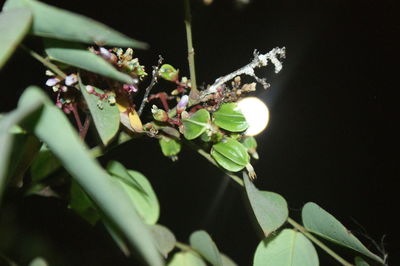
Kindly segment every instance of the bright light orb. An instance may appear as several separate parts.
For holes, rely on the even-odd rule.
[[[248,122],[249,126],[245,133],[245,135],[249,136],[253,136],[257,135],[263,131],[267,127],[269,120],[269,111],[265,103],[258,98],[254,97],[246,97],[239,101],[238,104],[239,108]]]

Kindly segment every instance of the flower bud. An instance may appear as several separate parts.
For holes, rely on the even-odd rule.
[[[157,121],[164,122],[168,120],[168,114],[163,110],[158,108],[157,106],[153,105],[151,111],[153,115],[153,118]]]
[[[90,94],[91,94],[95,91],[93,87],[89,85],[86,86],[86,91]]]
[[[54,86],[61,81],[57,78],[51,78],[47,80],[45,84],[47,85],[45,86],[50,86],[50,87]]]
[[[70,86],[72,86],[78,82],[78,79],[76,74],[72,74],[68,75],[65,79],[65,85]]]
[[[108,102],[110,105],[114,105],[116,103],[116,99],[114,95],[109,95],[107,98]]]
[[[180,113],[185,110],[187,105],[188,105],[189,99],[188,95],[184,95],[180,100],[177,105],[177,112]]]
[[[112,53],[110,51],[103,47],[100,47],[99,50],[100,55],[104,58],[104,59],[109,60],[112,58]]]

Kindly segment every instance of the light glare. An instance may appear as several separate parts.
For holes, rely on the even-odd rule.
[[[246,130],[245,135],[252,136],[258,135],[260,133],[267,127],[269,120],[269,111],[265,103],[258,98],[254,97],[246,97],[239,101],[238,105],[241,111],[245,117],[249,125],[248,129]]]

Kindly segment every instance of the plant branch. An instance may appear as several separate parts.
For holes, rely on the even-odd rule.
[[[288,218],[288,223],[290,224],[318,246],[332,257],[345,266],[352,266],[354,265],[350,263],[345,260],[336,253],[331,249],[320,241],[309,232],[302,226],[289,217]],[[241,178],[234,174],[229,172],[227,172],[220,167],[218,165],[215,161],[211,156],[210,154],[198,147],[194,144],[190,142],[186,141],[185,142],[189,147],[193,149],[219,169],[224,172],[243,188],[244,184]]]
[[[184,22],[185,22],[186,34],[188,53],[188,58],[190,74],[191,85],[191,89],[190,96],[198,95],[197,85],[196,80],[195,67],[194,54],[195,54],[192,41],[191,19],[190,3],[189,1],[191,0],[184,0],[185,17]],[[196,97],[190,97],[192,100],[198,98]]]
[[[345,260],[319,240],[315,237],[305,228],[289,217],[288,219],[288,223],[290,224],[318,246],[336,260],[340,263],[345,266],[352,266],[354,265],[350,263]]]
[[[256,76],[254,72],[254,69],[261,67],[267,66],[269,60],[275,67],[275,73],[278,73],[282,68],[282,62],[278,59],[285,58],[285,47],[281,48],[277,47],[265,54],[260,54],[255,50],[253,54],[254,56],[253,60],[248,64],[231,73],[221,77],[215,80],[214,84],[213,84],[205,90],[201,92],[200,100],[203,100],[207,95],[211,94],[216,93],[218,88],[235,77],[244,74],[251,76],[264,86],[264,88],[268,88],[269,86],[265,79],[262,79]]]
[[[20,47],[26,52],[34,58],[40,62],[57,75],[63,78],[64,79],[67,75],[62,71],[54,64],[49,61],[48,59],[44,58],[34,51],[21,44]]]
[[[141,103],[140,107],[138,111],[138,112],[139,117],[142,113],[145,106],[148,101],[148,98],[151,91],[155,84],[157,83],[158,79],[158,74],[159,68],[162,63],[163,59],[160,55],[159,57],[158,64],[157,66],[153,66],[152,77],[152,79],[149,86],[146,89],[145,94]]]

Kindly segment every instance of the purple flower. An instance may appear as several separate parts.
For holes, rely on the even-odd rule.
[[[67,86],[71,86],[78,82],[77,75],[75,74],[72,74],[68,75],[65,79],[65,83]]]
[[[138,89],[136,85],[124,84],[123,87],[124,90],[130,92],[128,93],[137,92],[138,90]]]
[[[189,101],[189,97],[186,95],[184,95],[180,100],[177,105],[177,108],[178,112],[181,112],[186,109],[186,107]]]
[[[47,80],[45,84],[47,85],[45,86],[50,86],[50,87],[54,86],[61,81],[57,78],[51,78]]]
[[[111,60],[112,58],[112,53],[107,50],[106,48],[102,47],[100,47],[99,50],[100,54],[103,58],[107,60]]]

